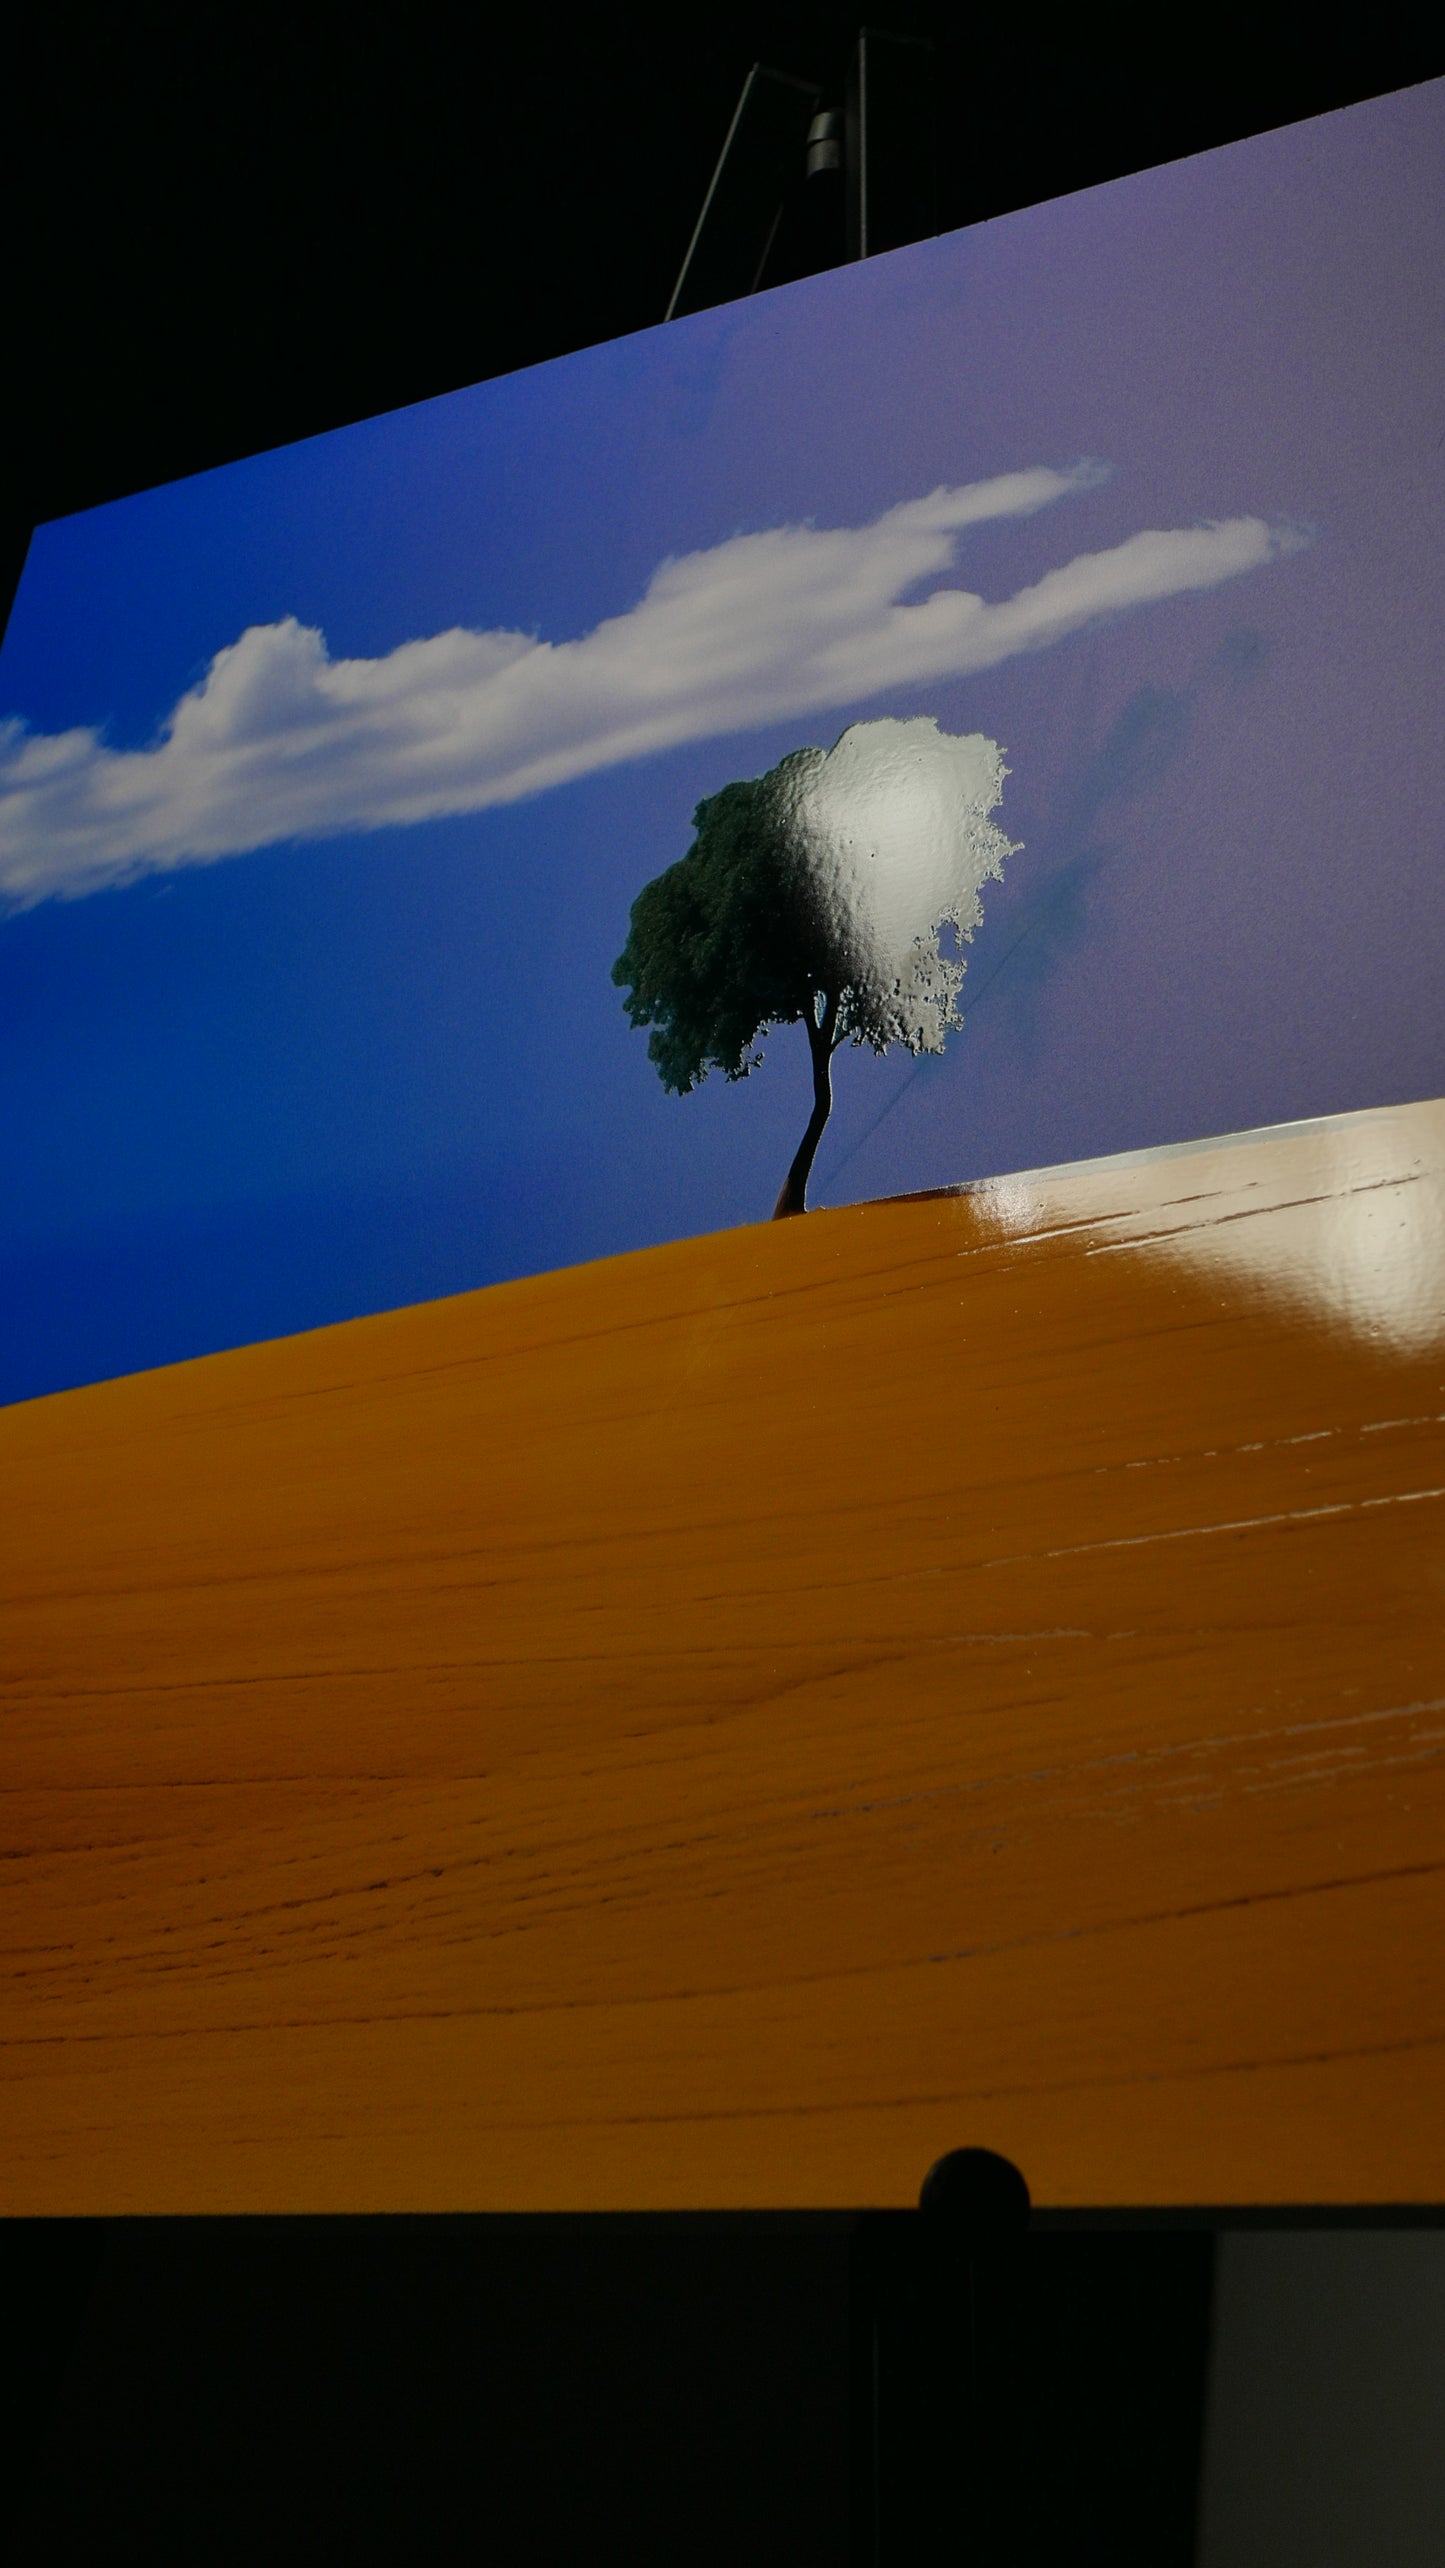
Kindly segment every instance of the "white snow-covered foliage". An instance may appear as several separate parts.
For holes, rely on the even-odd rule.
[[[838,1038],[866,1042],[879,1052],[895,1041],[916,1053],[942,1051],[947,1031],[959,1023],[957,1001],[965,963],[940,949],[940,931],[949,922],[963,944],[982,921],[981,890],[1018,848],[989,816],[1000,801],[1006,769],[1000,747],[982,734],[951,736],[931,717],[864,721],[846,729],[832,750],[802,749],[777,769],[778,817],[791,857],[802,873],[831,991],[839,998]]]

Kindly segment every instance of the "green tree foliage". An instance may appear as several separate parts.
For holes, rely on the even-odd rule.
[[[811,937],[807,888],[778,828],[771,777],[731,783],[695,808],[695,841],[687,854],[646,886],[632,906],[629,938],[611,973],[633,1026],[649,1029],[648,1055],[668,1091],[687,1094],[714,1068],[731,1081],[746,1077],[762,1060],[757,1041],[765,1028],[813,1017],[819,985],[816,939]]]
[[[731,783],[697,806],[689,852],[644,888],[633,905],[628,940],[611,972],[666,1090],[686,1094],[715,1069],[737,1081],[759,1067],[764,1029],[800,1021],[808,1039],[813,1075],[813,1112],[775,1208],[779,1215],[804,1210],[807,1178],[831,1108],[831,1059],[843,1041],[939,1052],[956,1015],[963,963],[940,949],[939,928],[950,920],[964,942],[978,922],[980,886],[1000,871],[1010,845],[988,816],[1003,787],[1002,753],[979,734],[955,739],[928,717],[855,724],[830,751],[802,748],[761,778]]]

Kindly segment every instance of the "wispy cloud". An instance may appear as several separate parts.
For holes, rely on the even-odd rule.
[[[905,603],[921,583],[952,571],[960,536],[981,522],[1025,515],[1100,483],[1104,468],[1086,462],[1068,470],[1032,469],[900,504],[862,528],[781,527],[660,564],[639,604],[578,639],[554,644],[519,632],[451,630],[372,659],[332,660],[322,634],[291,619],[249,629],[215,656],[202,682],[179,699],[150,748],[117,752],[91,727],[43,737],[16,720],[0,726],[0,892],[12,907],[294,839],[399,825],[501,804],[672,746],[979,670],[1058,639],[1101,616],[1224,581],[1298,546],[1299,534],[1252,517],[1137,535],[1105,551],[1081,555],[999,604],[949,585]]]

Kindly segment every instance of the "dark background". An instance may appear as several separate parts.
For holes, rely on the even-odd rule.
[[[6,261],[0,599],[6,609],[30,523],[650,324],[662,316],[742,80],[755,58],[817,82],[839,107],[859,0],[584,11],[341,0],[84,7],[71,0],[32,0],[6,40],[7,136],[0,163]],[[1445,68],[1445,44],[1432,13],[1251,8],[946,8],[931,0],[890,0],[877,22],[936,43],[941,228],[952,228],[1430,76]]]
[[[979,2343],[993,2396],[982,2452],[970,2449],[959,2393],[966,2290],[944,2284],[918,2215],[887,2215],[859,2297],[871,2310],[882,2282],[886,2506],[879,2526],[857,2466],[871,2419],[870,2342],[849,2332],[858,2233],[848,2216],[279,2219],[0,2223],[0,2558],[18,2568],[362,2568],[481,2562],[512,2568],[613,2559],[631,2568],[913,2568],[931,2559],[979,2568],[1191,2568],[1214,2239],[1207,2228],[1044,2232],[1026,2240],[980,2312]],[[1007,2535],[981,2556],[958,2545],[978,2524],[979,2472],[991,2472]]]
[[[814,81],[840,107],[856,8],[782,5],[559,15],[416,5],[83,8],[51,0],[9,37],[3,207],[7,283],[0,455],[0,613],[4,613],[32,523],[660,320],[744,76],[755,58]],[[819,2563],[847,2555],[850,2402],[847,2226],[761,2222],[0,2224],[0,2554],[31,2562],[433,2560]],[[1445,42],[1398,11],[960,11],[910,1],[877,21],[935,41],[941,228],[950,228],[1436,75]],[[1053,2451],[1051,2560],[1185,2562],[1207,2313],[1206,2247],[1188,2236],[1061,2245],[1036,2331],[1035,2396]]]

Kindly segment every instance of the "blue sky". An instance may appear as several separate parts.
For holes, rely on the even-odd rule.
[[[968,956],[964,1027],[939,1061],[844,1052],[812,1195],[837,1202],[1443,1090],[1440,724],[1445,84],[1432,84],[318,439],[39,530],[0,660],[0,839],[1,1397],[9,1399],[766,1214],[807,1112],[806,1046],[789,1028],[750,1081],[664,1096],[608,976],[637,890],[686,848],[698,797],[864,715],[924,713],[1003,743],[1010,771],[998,819],[1018,842]]]

